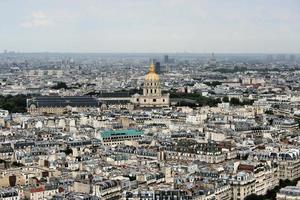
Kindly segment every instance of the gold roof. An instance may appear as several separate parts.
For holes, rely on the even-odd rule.
[[[148,73],[145,78],[146,81],[159,81],[159,77],[156,73],[154,63],[153,65],[153,61],[150,65]]]

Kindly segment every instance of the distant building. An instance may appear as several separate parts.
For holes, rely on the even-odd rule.
[[[296,56],[292,54],[290,55],[289,56],[289,61],[291,62],[295,62],[296,58]]]
[[[106,109],[113,108],[117,108],[121,109],[124,108],[131,109],[133,106],[131,102],[132,100],[132,95],[128,92],[101,92],[96,96],[98,96],[98,100],[101,101],[101,108]]]
[[[47,70],[49,69],[45,70],[40,69],[36,70],[27,70],[26,73],[27,76],[34,76],[32,77],[39,76],[45,76],[58,77],[58,78],[63,76],[64,72],[63,70],[59,69],[55,69]]]
[[[165,64],[169,63],[169,59],[168,55],[165,55],[164,58],[164,62]]]
[[[104,145],[108,146],[112,146],[121,144],[125,142],[126,141],[138,140],[139,139],[143,136],[144,132],[132,129],[130,130],[112,130],[104,131],[100,133],[100,139]]]
[[[135,95],[133,100],[134,104],[138,107],[168,107],[170,102],[169,98],[169,94],[165,95],[162,94],[161,90],[159,77],[155,70],[155,67],[152,61],[148,73],[146,76],[143,88],[143,95]]]
[[[65,96],[67,97],[61,96],[39,96],[41,97],[36,97],[29,99],[27,99],[27,111],[32,114],[39,114],[46,113],[61,114],[68,111],[73,111],[82,112],[86,111],[91,108],[98,108],[100,104],[98,100],[92,97],[86,96]]]
[[[160,62],[155,62],[155,70],[157,74],[161,74],[161,67]]]
[[[214,54],[213,52],[209,60],[208,61],[208,65],[211,67],[215,67],[217,65],[217,61]]]
[[[164,199],[185,200],[189,200],[193,198],[188,194],[188,192],[187,191],[175,190],[150,190],[148,191],[140,191],[130,192],[126,192],[126,199],[131,200],[149,200]]]

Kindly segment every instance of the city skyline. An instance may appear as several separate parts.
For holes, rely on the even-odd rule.
[[[124,1],[84,1],[80,0],[72,1],[67,0],[59,1],[38,1],[34,0],[24,1],[1,1],[0,6],[4,9],[0,14],[0,36],[2,40],[0,44],[2,50],[26,52],[56,52],[127,53],[148,52],[167,53],[185,52],[193,53],[300,53],[300,27],[296,25],[300,19],[300,2],[295,0],[284,1],[220,1],[216,0],[186,1],[181,0],[145,1],[128,0]]]
[[[300,0],[94,0],[0,0],[0,200],[254,200],[285,200],[300,199],[300,25]]]

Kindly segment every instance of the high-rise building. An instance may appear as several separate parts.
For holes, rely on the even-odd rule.
[[[273,55],[272,54],[268,54],[266,57],[266,62],[270,62],[269,63],[273,62],[274,58],[273,60]]]
[[[169,59],[168,55],[165,55],[164,58],[164,62],[165,64],[169,63]]]
[[[217,61],[213,52],[209,60],[208,61],[208,65],[212,67],[217,65]]]
[[[155,70],[157,74],[161,74],[161,67],[160,62],[155,62]]]
[[[282,61],[280,62],[285,61],[286,61],[286,55],[284,54],[280,54],[278,55],[277,56],[277,61]]]
[[[294,62],[296,60],[296,56],[292,54],[290,55],[289,56],[289,60],[290,62]]]

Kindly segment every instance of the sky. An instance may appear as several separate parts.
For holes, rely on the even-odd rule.
[[[114,52],[123,53],[175,53],[179,52],[202,53],[300,53],[300,0],[0,0],[0,52],[4,50],[26,52],[89,52],[110,53]]]

